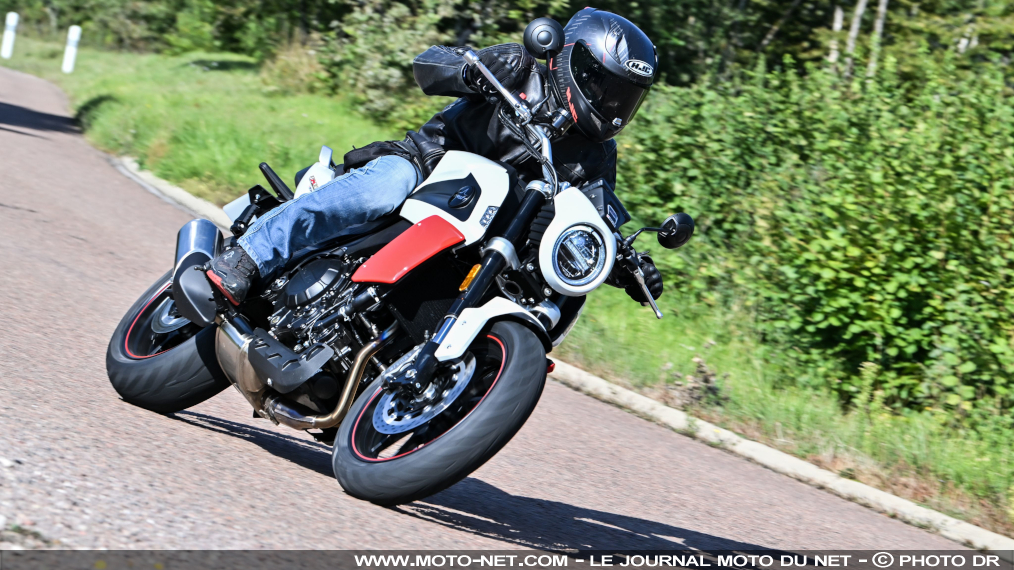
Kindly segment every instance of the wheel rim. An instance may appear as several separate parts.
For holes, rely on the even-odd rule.
[[[356,417],[351,434],[351,448],[358,459],[370,462],[385,462],[408,456],[431,444],[451,431],[472,413],[485,399],[501,377],[507,354],[504,342],[494,335],[487,335],[483,342],[475,342],[466,355],[474,360],[474,370],[467,384],[448,405],[428,421],[408,431],[390,434],[380,432],[373,422],[377,408],[384,400],[385,390],[378,388],[370,397],[367,403]]]
[[[135,316],[124,340],[124,348],[127,356],[133,359],[141,359],[150,358],[171,350],[194,336],[200,329],[176,313],[172,296],[171,283],[166,283],[145,303]]]

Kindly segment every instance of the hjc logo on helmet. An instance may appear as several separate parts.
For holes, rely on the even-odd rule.
[[[631,59],[626,62],[625,65],[629,70],[639,75],[646,77],[652,77],[654,72],[653,66],[643,61]]]

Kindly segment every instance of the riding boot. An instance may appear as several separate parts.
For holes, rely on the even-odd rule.
[[[237,246],[229,249],[210,261],[206,273],[208,279],[222,294],[231,303],[238,306],[245,298],[253,282],[259,275],[257,265],[242,247]]]

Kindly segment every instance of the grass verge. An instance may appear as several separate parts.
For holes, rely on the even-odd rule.
[[[1014,434],[1002,418],[978,431],[949,429],[944,413],[894,414],[880,404],[873,393],[868,408],[844,411],[832,393],[796,387],[784,381],[793,371],[782,365],[776,348],[764,344],[752,332],[750,315],[736,309],[715,309],[683,298],[669,284],[660,304],[666,319],[658,322],[648,309],[635,306],[622,291],[604,287],[591,296],[585,313],[566,342],[557,350],[563,359],[669,405],[773,447],[808,460],[824,468],[1006,536],[1014,534],[1009,494],[1014,482]]]
[[[635,306],[622,292],[606,287],[592,295],[586,313],[559,352],[561,357],[675,407],[839,473],[1002,534],[1013,535],[1011,495],[1014,490],[1014,430],[1000,418],[977,431],[948,429],[944,414],[927,413],[898,416],[881,407],[874,393],[866,409],[843,411],[833,394],[792,386],[792,370],[783,365],[777,350],[754,336],[750,314],[738,309],[713,308],[682,297],[669,283],[661,304],[667,319],[657,322],[648,310]],[[356,114],[340,99],[304,94],[266,84],[253,60],[230,54],[191,54],[175,57],[82,50],[73,76],[59,73],[61,45],[19,37],[14,58],[2,64],[52,80],[65,88],[90,141],[111,153],[136,155],[145,167],[199,196],[221,204],[261,180],[256,164],[266,160],[285,178],[315,159],[320,144],[327,143],[340,154],[356,145],[401,135]]]
[[[176,57],[80,49],[74,74],[61,74],[62,45],[18,36],[14,57],[2,65],[51,80],[68,92],[76,116],[91,143],[113,154],[136,156],[143,167],[201,197],[222,205],[255,184],[264,182],[257,165],[267,161],[288,183],[295,172],[315,161],[322,143],[331,146],[339,157],[354,146],[398,136],[392,129],[383,127],[355,113],[344,100],[306,94],[289,94],[265,83],[254,60],[234,54],[192,53]]]

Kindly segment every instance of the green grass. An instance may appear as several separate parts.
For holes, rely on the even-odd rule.
[[[660,304],[667,317],[658,322],[647,309],[634,304],[623,292],[606,287],[592,295],[583,318],[559,351],[560,357],[671,404],[681,404],[699,416],[849,476],[1002,533],[1011,535],[1010,495],[1014,479],[1014,431],[1004,418],[986,418],[978,431],[948,429],[944,412],[897,416],[881,408],[874,393],[867,409],[843,411],[833,394],[793,387],[791,369],[776,347],[762,343],[753,331],[751,315],[743,310],[711,307],[683,297],[670,282]],[[222,203],[254,184],[263,182],[256,165],[265,160],[285,178],[315,160],[320,144],[327,144],[339,152],[380,139],[398,138],[401,134],[363,118],[340,99],[308,94],[287,95],[267,85],[253,60],[230,54],[192,54],[176,57],[81,50],[75,73],[67,77],[59,72],[61,46],[19,36],[14,58],[2,64],[53,80],[66,90],[90,141],[111,153],[137,156],[148,169],[198,195]],[[687,391],[687,375],[714,381],[718,394]]]
[[[785,380],[793,374],[775,348],[764,344],[751,331],[751,316],[738,310],[712,308],[681,297],[668,283],[669,291],[659,301],[666,318],[658,322],[650,311],[635,304],[622,292],[605,286],[590,297],[585,313],[566,342],[558,349],[561,358],[668,403],[676,403],[687,375],[714,378],[718,394],[701,398],[683,406],[695,415],[808,460],[834,471],[1000,533],[1012,535],[1010,492],[1014,483],[1014,432],[1005,418],[985,419],[979,431],[949,429],[945,412],[896,415],[880,405],[876,394],[870,394],[871,404],[865,409],[844,411],[832,393],[794,387]]]
[[[353,146],[399,136],[392,129],[383,127],[355,113],[343,100],[307,94],[281,95],[264,83],[254,60],[233,54],[191,54],[174,57],[81,49],[73,75],[61,74],[62,47],[19,35],[13,58],[1,64],[54,81],[67,92],[91,143],[113,154],[136,156],[144,167],[201,197],[222,204],[264,179],[257,168],[261,161],[269,163],[288,183],[295,172],[315,161],[322,143],[334,148],[338,159]]]

